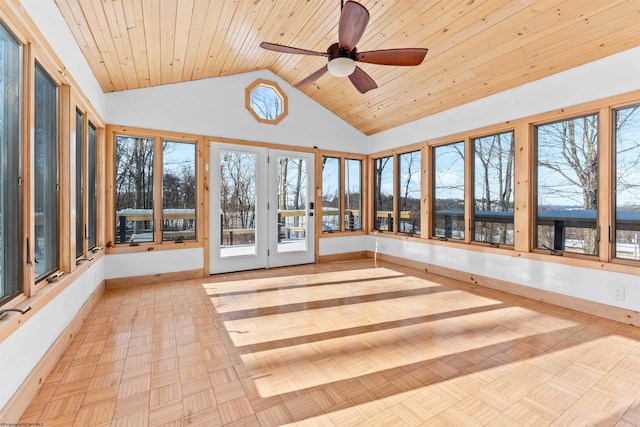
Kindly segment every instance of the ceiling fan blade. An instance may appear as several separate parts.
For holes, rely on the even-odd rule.
[[[325,52],[319,52],[303,49],[272,43],[267,42],[263,42],[259,44],[261,48],[278,52],[284,53],[297,54],[318,56],[322,56],[327,57],[329,53]]]
[[[352,1],[346,1],[342,10],[339,23],[338,33],[339,47],[350,52],[356,47],[356,45],[362,36],[368,23],[369,17],[369,13],[367,9],[359,3]]]
[[[301,81],[294,85],[294,87],[298,88],[305,87],[319,78],[328,70],[327,66],[325,64],[325,66],[321,68]]]
[[[417,48],[401,48],[399,49],[391,49],[361,52],[356,53],[356,61],[381,65],[408,66],[412,66],[419,65],[424,59],[429,49]]]
[[[378,87],[374,80],[364,71],[360,68],[356,66],[354,71],[349,77],[350,80],[355,87],[359,92],[363,94],[369,91]]]

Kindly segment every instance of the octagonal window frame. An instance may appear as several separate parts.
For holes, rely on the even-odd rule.
[[[276,124],[286,117],[288,113],[288,100],[286,95],[277,83],[272,81],[262,79],[258,79],[246,88],[245,93],[245,104],[246,108],[259,123]],[[281,100],[281,104],[282,106],[280,114],[273,119],[262,117],[259,113],[255,111],[252,105],[252,94],[255,89],[261,86],[272,90]]]

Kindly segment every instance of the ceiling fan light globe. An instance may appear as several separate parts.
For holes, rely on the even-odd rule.
[[[354,60],[350,58],[344,57],[341,57],[330,60],[327,67],[330,74],[336,77],[346,77],[350,75],[354,72],[356,65]]]

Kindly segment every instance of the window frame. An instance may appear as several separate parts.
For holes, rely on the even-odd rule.
[[[537,253],[544,253],[554,256],[564,256],[571,258],[591,259],[596,260],[610,257],[606,254],[609,250],[602,252],[602,241],[608,239],[602,239],[603,220],[608,221],[610,215],[603,215],[602,204],[602,198],[609,199],[603,192],[612,185],[608,183],[603,184],[603,164],[608,160],[601,155],[603,138],[602,127],[603,116],[601,110],[595,109],[586,109],[578,113],[573,114],[569,113],[547,120],[537,121],[531,124],[532,164],[530,174],[532,186],[531,190],[532,222],[530,229],[531,240],[530,245],[530,251]],[[538,161],[539,145],[537,129],[546,125],[552,125],[567,121],[583,119],[590,116],[595,116],[595,122],[597,126],[597,177],[596,202],[594,226],[595,239],[594,244],[596,254],[586,254],[556,248],[555,242],[553,247],[545,248],[538,247],[538,229],[539,223],[538,219],[539,205],[539,170]],[[607,150],[612,150],[613,141],[609,138]],[[580,229],[588,227],[575,227]]]
[[[108,125],[106,130],[107,138],[107,180],[110,190],[108,196],[105,218],[106,253],[120,253],[202,247],[204,240],[203,205],[208,202],[204,195],[204,161],[203,157],[204,137],[195,135],[182,134],[154,130]],[[152,240],[137,243],[116,243],[115,208],[115,145],[117,136],[141,138],[153,139],[154,149],[153,182],[153,216],[154,228]],[[163,240],[162,220],[163,216],[162,205],[163,200],[162,185],[162,167],[162,141],[189,143],[194,144],[195,152],[196,196],[195,217],[196,239],[178,241],[174,240]]]
[[[617,112],[626,109],[636,107],[640,108],[640,98],[634,101],[612,105],[610,109],[608,117],[610,121],[610,146],[608,152],[610,159],[610,165],[611,169],[608,177],[611,181],[611,190],[609,193],[608,210],[604,211],[610,215],[610,244],[607,252],[610,262],[622,265],[638,267],[640,260],[616,256],[617,236],[617,189],[618,185],[617,178]]]
[[[366,198],[366,185],[367,155],[324,150],[316,155],[316,180],[318,189],[318,193],[316,199],[316,215],[317,219],[316,226],[316,230],[322,230],[322,233],[317,233],[319,238],[341,235],[366,234],[366,225],[368,221]],[[338,160],[338,173],[339,177],[338,184],[338,218],[339,228],[335,230],[323,230],[323,179],[323,159],[326,157],[333,158]],[[360,161],[360,228],[351,229],[346,226],[345,221],[345,198],[346,192],[345,169],[347,160]]]
[[[245,107],[258,122],[260,123],[276,125],[288,115],[288,99],[285,93],[276,82],[263,79],[258,79],[245,89]],[[263,118],[253,109],[251,99],[252,91],[261,86],[272,89],[280,98],[282,102],[282,111],[276,118],[272,119]]]
[[[31,210],[33,214],[33,219],[29,236],[29,244],[31,259],[34,265],[33,275],[36,286],[45,283],[57,274],[70,271],[70,266],[65,257],[67,248],[63,243],[61,236],[70,235],[69,222],[71,216],[65,203],[65,198],[68,198],[68,173],[64,172],[64,162],[70,148],[63,144],[63,134],[69,130],[64,122],[65,114],[69,114],[65,109],[65,101],[68,97],[68,86],[64,86],[49,69],[36,58],[33,67],[32,90],[33,98],[33,116],[34,130],[36,119],[35,90],[36,69],[40,68],[46,77],[55,85],[56,92],[55,131],[56,138],[54,150],[56,159],[50,164],[55,166],[56,189],[55,194],[55,219],[51,224],[55,229],[55,238],[54,245],[51,249],[55,251],[55,265],[38,276],[35,267],[39,262],[36,256],[36,203],[34,199]],[[36,192],[36,166],[35,162],[36,148],[35,130],[34,138],[31,144],[32,154],[30,158],[31,170],[31,191],[35,200]]]
[[[100,184],[104,179],[103,173],[104,159],[103,142],[104,136],[104,126],[93,111],[75,89],[72,89],[69,102],[70,118],[69,128],[71,133],[70,138],[77,143],[77,131],[79,127],[76,112],[82,112],[82,122],[80,126],[82,130],[82,159],[77,159],[77,151],[74,146],[70,154],[71,159],[69,163],[71,167],[70,174],[72,181],[71,187],[72,211],[75,210],[76,215],[72,217],[71,236],[75,243],[71,254],[76,266],[94,258],[96,253],[104,249],[104,236],[101,231],[100,220],[104,217],[101,213],[104,209],[104,196],[99,190]],[[90,198],[90,153],[90,128],[94,129],[95,133],[94,150],[95,172],[93,177],[94,189],[95,212],[94,223],[95,241],[94,245],[89,245],[89,235],[91,231]],[[78,236],[76,234],[78,229],[77,218],[78,209],[82,211],[82,224],[80,228],[83,235],[80,240],[83,244],[80,252],[77,247]],[[82,169],[81,173],[83,189],[80,200],[77,199],[78,191],[77,172],[78,160]]]
[[[0,26],[15,42],[17,46],[17,60],[15,65],[17,69],[17,86],[16,90],[18,98],[17,116],[14,130],[17,134],[18,143],[13,154],[17,160],[16,169],[19,177],[11,184],[16,186],[15,191],[17,195],[16,218],[18,225],[14,230],[15,241],[11,243],[5,238],[6,246],[0,246],[0,252],[13,246],[18,248],[16,253],[9,253],[13,261],[6,263],[12,266],[7,278],[10,274],[17,283],[12,288],[10,293],[4,291],[0,296],[0,307],[6,304],[14,304],[11,302],[19,298],[21,294],[30,293],[23,263],[23,256],[25,249],[25,239],[26,231],[25,216],[27,212],[27,206],[25,202],[25,174],[27,170],[25,166],[25,153],[28,153],[28,142],[25,137],[27,135],[25,127],[27,112],[25,107],[30,105],[31,101],[27,96],[27,88],[31,83],[25,79],[27,67],[28,49],[13,27],[0,20]],[[3,108],[11,112],[10,102],[6,102]],[[0,258],[4,260],[4,252]],[[0,270],[5,270],[1,264]]]
[[[517,170],[516,165],[516,132],[515,128],[509,128],[507,129],[499,129],[493,132],[474,135],[469,138],[470,150],[471,153],[469,177],[471,181],[469,191],[471,195],[469,199],[470,207],[469,234],[469,239],[472,244],[485,245],[485,246],[506,248],[511,250],[515,249],[516,219],[515,199],[516,187],[516,174]],[[511,220],[511,224],[513,228],[514,240],[514,244],[498,243],[492,243],[475,240],[476,224],[476,212],[475,207],[476,191],[476,174],[477,170],[475,145],[476,141],[486,138],[504,134],[511,134],[513,155],[512,164],[511,191],[512,195],[511,203],[513,204]]]
[[[470,180],[470,168],[470,139],[468,136],[463,138],[453,138],[445,142],[431,145],[429,148],[431,160],[429,163],[430,173],[430,182],[429,193],[431,202],[429,208],[429,230],[428,235],[430,239],[441,241],[448,241],[462,243],[470,243],[470,234],[468,225],[470,216],[471,205],[469,202],[469,194],[471,189]],[[462,144],[463,162],[463,171],[464,175],[463,180],[463,204],[461,225],[460,230],[463,234],[463,238],[454,238],[450,236],[440,236],[436,235],[436,205],[437,201],[436,192],[436,165],[437,157],[435,152],[439,148],[456,145],[454,144]]]

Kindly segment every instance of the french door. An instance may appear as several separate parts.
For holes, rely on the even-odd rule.
[[[307,263],[314,262],[315,257],[313,205],[314,187],[314,156],[310,153],[265,149],[267,148],[215,143],[211,147],[211,163],[210,236],[210,274]]]

